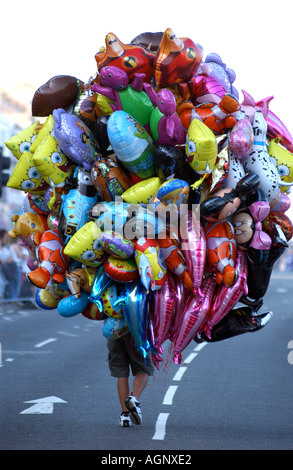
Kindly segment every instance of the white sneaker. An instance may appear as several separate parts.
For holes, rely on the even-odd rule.
[[[120,416],[119,425],[122,427],[129,427],[133,424],[131,422],[129,413],[123,412],[122,412]]]
[[[133,396],[129,396],[125,401],[125,405],[128,410],[129,410],[130,414],[130,418],[133,423],[139,426],[142,422],[142,415],[140,406],[140,402]]]

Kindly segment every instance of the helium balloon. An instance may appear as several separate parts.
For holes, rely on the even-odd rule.
[[[100,311],[102,312],[103,310],[103,303],[102,296],[103,294],[106,290],[112,283],[113,282],[111,278],[107,275],[103,265],[101,265],[96,270],[92,286],[91,292],[89,296],[89,300],[97,305]]]
[[[93,128],[93,132],[95,139],[98,151],[101,153],[103,157],[106,157],[112,154],[113,154],[113,150],[110,144],[107,131],[107,125],[109,117],[110,116],[103,115],[98,117],[94,124]]]
[[[160,248],[160,253],[165,263],[168,270],[176,275],[182,281],[189,291],[193,291],[193,285],[191,275],[189,271],[187,266],[186,261],[181,251],[171,238],[166,234],[162,237],[158,237],[158,244]]]
[[[122,195],[130,186],[130,184],[126,176],[122,170],[117,163],[110,158],[105,158],[97,157],[91,169],[91,177],[93,181],[94,185],[99,196],[102,201],[109,201],[114,200],[116,196]]]
[[[116,35],[111,32],[106,35],[105,39],[106,49],[104,48],[95,55],[97,66],[100,73],[104,67],[109,65],[117,67],[126,72],[130,80],[132,80],[135,73],[143,73],[146,77],[146,81],[149,81],[151,77],[153,62],[155,58],[155,54],[151,51],[135,44],[123,44]]]
[[[201,104],[194,107],[192,103],[184,101],[178,105],[177,110],[178,113],[183,126],[187,129],[193,119],[197,119],[205,124],[208,128],[212,130],[215,135],[220,135],[225,133],[235,125],[237,121],[234,115],[240,109],[240,105],[237,99],[232,95],[226,93],[218,104],[206,103]]]
[[[64,75],[60,75],[51,78],[44,84],[37,89],[32,100],[32,115],[42,117],[48,116],[57,108],[66,108],[72,104],[73,104],[83,83],[75,77]]]
[[[96,83],[93,85],[92,90],[93,91],[107,97],[110,101],[110,107],[112,108],[112,112],[119,110],[123,110],[139,122],[142,126],[146,126],[150,122],[150,118],[153,107],[152,103],[150,99],[143,89],[143,83],[146,75],[139,73],[135,73],[131,85],[129,82],[127,73],[116,66],[104,66],[100,75],[100,85]]]
[[[45,181],[52,187],[56,187],[60,188],[64,187],[66,178],[70,176],[74,169],[72,163],[62,151],[59,147],[57,141],[50,135],[49,135],[43,139],[36,149],[33,155],[33,162],[36,168]]]
[[[121,337],[129,331],[129,329],[124,318],[113,318],[109,317],[105,319],[102,331],[104,337],[113,339],[117,339]]]
[[[31,147],[33,144],[42,126],[40,122],[36,121],[27,128],[23,129],[18,133],[5,141],[5,146],[10,150],[17,160],[19,160],[21,156],[24,152],[30,152]]]
[[[270,157],[277,169],[280,179],[283,184],[284,185],[280,187],[281,191],[287,191],[289,186],[293,185],[293,154],[285,148],[279,144],[277,139],[271,140],[268,146],[268,153]]]
[[[69,259],[64,252],[64,247],[59,234],[58,230],[47,230],[43,233],[36,232],[33,237],[37,247],[37,254],[39,262],[38,268],[32,271],[27,274],[28,279],[35,285],[41,288],[45,288],[48,283],[51,279],[58,283],[63,283],[65,274],[69,266]]]
[[[239,273],[235,267],[236,249],[236,243],[233,224],[227,220],[220,222],[210,222],[204,227],[207,246],[207,265],[215,274],[217,283],[221,285],[222,281],[226,286],[230,287],[234,285],[237,280]]]
[[[231,131],[229,138],[229,147],[231,151],[236,158],[242,159],[246,157],[252,148],[254,139],[253,129],[249,119],[245,117],[245,113],[243,111],[239,111],[238,116],[238,120]]]
[[[185,155],[180,149],[180,147],[176,147],[169,145],[156,145],[154,153],[154,159],[155,163],[156,171],[162,182],[171,176],[175,178],[181,179],[185,181],[189,184],[191,184],[195,181],[196,177],[196,173],[192,170],[189,164],[187,163]]]
[[[118,160],[132,173],[140,178],[145,179],[154,176],[155,171],[153,155],[155,146],[151,137],[145,129],[131,116],[124,111],[116,111],[109,117],[107,129],[110,142]]]
[[[236,74],[234,70],[228,68],[221,58],[217,53],[211,53],[206,56],[205,61],[201,62],[198,72],[200,74],[206,75],[215,79],[219,82],[228,93],[232,93],[238,99],[238,91],[233,85],[236,78]]]
[[[137,266],[135,262],[132,258],[126,259],[119,259],[113,256],[109,256],[104,262],[104,266],[105,272],[112,280],[120,282],[128,282],[133,281],[138,278],[139,275]]]
[[[270,311],[264,313],[258,314],[252,306],[248,306],[246,307],[240,307],[233,309],[218,323],[211,329],[210,337],[207,337],[203,332],[201,335],[202,340],[209,342],[215,342],[224,340],[248,332],[253,332],[258,331],[268,324],[273,315],[274,314]]]
[[[146,357],[148,349],[150,348],[150,344],[147,338],[146,329],[147,329],[148,309],[148,295],[145,290],[140,281],[134,281],[136,282],[127,283],[122,295],[117,302],[123,307],[124,317],[127,325],[132,335],[133,335],[136,349],[141,351],[144,357]]]
[[[16,165],[13,170],[11,175],[7,183],[8,187],[12,188],[33,194],[37,194],[44,195],[49,186],[34,165],[33,160],[33,154],[28,151],[24,151],[20,157]]]
[[[173,84],[173,83],[188,82],[197,71],[201,62],[203,54],[203,50],[201,46],[194,43],[190,38],[178,38],[174,33],[171,28],[167,28],[164,33],[158,50],[154,64],[154,80],[157,87],[163,88]]]
[[[95,159],[97,149],[96,149],[94,136],[90,130],[80,118],[68,113],[64,109],[60,108],[53,111],[54,123],[54,131],[55,137],[62,151],[74,162],[78,164],[83,165],[86,170],[90,171]]]
[[[235,264],[235,268],[239,274],[237,279],[233,286],[229,287],[223,284],[219,287],[208,317],[207,321],[205,322],[204,329],[205,334],[210,338],[211,331],[214,325],[216,325],[237,303],[243,294],[248,295],[247,278],[247,261],[245,253],[238,249]]]
[[[253,124],[254,134],[254,143],[250,152],[244,161],[244,168],[246,172],[251,172],[256,174],[259,176],[260,180],[259,188],[265,192],[269,202],[270,202],[277,197],[280,190],[280,180],[277,169],[271,160],[266,147],[266,138],[267,124],[261,111],[256,111]]]
[[[74,234],[89,221],[89,217],[88,212],[98,200],[98,195],[96,191],[89,171],[85,170],[83,166],[77,165],[71,177],[67,179],[67,185],[72,188],[70,190],[61,196],[61,205],[59,213],[59,223],[58,228],[65,245],[66,245]]]
[[[185,258],[188,270],[191,276],[193,289],[196,292],[200,293],[200,289],[203,279],[206,261],[206,239],[204,230],[199,221],[196,220],[195,217],[190,210],[185,216],[186,232],[182,241],[182,251]]]
[[[111,231],[105,230],[107,231],[103,231],[100,237],[100,242],[104,250],[112,256],[121,259],[125,259],[129,258],[134,255],[134,243],[130,240],[125,237],[119,232]]]
[[[112,282],[102,294],[101,296],[103,303],[103,311],[106,315],[115,319],[122,318],[123,316],[123,311],[122,307],[118,305],[117,301],[121,292],[121,288],[119,288],[118,284]]]
[[[185,131],[180,119],[176,111],[176,100],[171,90],[167,89],[158,90],[158,92],[153,99],[153,103],[156,107],[151,111],[150,118],[150,129],[152,137],[156,145],[180,145],[184,144],[185,138]],[[145,85],[146,91],[150,90],[151,85]]]
[[[147,204],[151,197],[156,194],[161,184],[161,179],[157,177],[153,177],[141,181],[132,186],[124,192],[121,195],[124,201],[132,204],[145,203]]]
[[[89,303],[88,295],[86,292],[82,292],[79,298],[78,299],[76,298],[72,295],[67,296],[60,300],[57,307],[58,312],[61,316],[66,317],[72,317],[77,315],[83,311],[87,306]]]
[[[217,287],[213,276],[207,276],[202,283],[201,290],[204,296],[199,296],[198,294],[190,295],[183,312],[182,322],[174,345],[173,356],[173,360],[175,364],[180,364],[182,359],[181,356],[182,351],[185,349],[200,329],[208,315],[211,308],[214,293]]]
[[[103,249],[101,245],[100,240],[101,231],[97,225],[94,221],[91,221],[86,223],[72,236],[65,246],[64,253],[71,258],[84,264],[91,267],[98,267],[104,262],[108,255]]]
[[[50,136],[54,138],[54,119],[52,114],[50,114],[47,118],[45,122],[39,126],[39,131],[38,129],[37,135],[32,144],[30,148],[30,152],[34,153],[38,147],[46,137]]]
[[[66,278],[68,287],[71,293],[75,298],[79,298],[80,295],[83,289],[84,290],[89,293],[91,292],[94,279],[96,271],[96,268],[91,268],[89,267],[84,269],[82,268],[75,268],[66,272]]]
[[[140,274],[143,280],[145,276],[150,278],[150,286],[152,290],[160,289],[165,282],[167,275],[167,271],[166,266],[161,257],[158,241],[154,239],[150,239],[142,237],[135,241],[135,260],[137,267],[140,270]],[[148,262],[144,265],[140,263],[141,254],[145,255],[144,259]],[[148,289],[148,285],[144,286]]]
[[[207,126],[197,119],[194,119],[191,123],[188,129],[185,148],[187,160],[193,170],[200,175],[203,175],[203,178],[195,183],[197,185],[201,183],[205,176],[211,173],[216,161],[218,151],[216,138],[212,131]]]
[[[176,298],[174,295],[174,278],[168,272],[166,281],[160,290],[152,292],[152,307],[149,312],[149,319],[152,323],[152,327],[154,332],[154,338],[155,344],[153,344],[157,353],[158,354],[163,352],[162,347],[163,343],[168,339],[169,331],[173,314],[175,310],[176,302]]]
[[[82,310],[81,314],[85,317],[91,320],[102,321],[100,320],[105,320],[107,317],[102,310],[101,312],[99,308],[94,302],[89,302],[86,307]]]
[[[99,78],[97,73],[89,79],[87,83],[80,84],[78,94],[76,99],[74,105],[72,113],[83,121],[87,126],[91,128],[95,127],[95,124],[100,117],[102,117],[102,111],[99,106],[96,95],[91,89],[94,83],[96,83]]]

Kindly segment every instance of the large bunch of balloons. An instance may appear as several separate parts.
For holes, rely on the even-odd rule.
[[[266,325],[272,312],[258,313],[269,284],[273,265],[287,247],[293,232],[291,221],[285,213],[291,204],[287,193],[293,180],[293,138],[281,120],[268,108],[272,97],[256,102],[246,91],[241,105],[234,83],[236,75],[216,53],[208,54],[204,61],[202,47],[186,37],[178,38],[169,27],[164,33],[143,33],[127,44],[122,43],[114,33],[108,33],[104,45],[96,55],[96,72],[86,83],[75,77],[65,75],[55,76],[36,90],[32,100],[32,116],[45,122],[36,121],[4,143],[18,160],[6,186],[26,192],[21,213],[12,217],[13,229],[8,232],[28,248],[28,278],[37,288],[37,304],[46,310],[57,308],[60,315],[67,317],[81,314],[90,319],[103,321],[103,336],[117,338],[130,330],[135,340],[136,347],[146,353],[151,350],[154,364],[159,368],[162,361],[163,343],[169,339],[175,364],[181,364],[183,351],[191,341],[217,341],[248,331],[255,331]]]

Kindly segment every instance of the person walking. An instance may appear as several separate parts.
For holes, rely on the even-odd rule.
[[[148,382],[149,378],[154,373],[154,369],[150,354],[144,357],[141,351],[136,350],[133,336],[130,331],[118,338],[107,338],[108,354],[108,360],[110,372],[112,376],[117,378],[117,385],[118,395],[121,407],[121,412],[119,424],[123,427],[129,427],[133,424],[140,425],[142,422],[142,415],[140,401],[140,397]],[[132,390],[130,394],[130,383],[129,385],[130,369],[133,376]]]

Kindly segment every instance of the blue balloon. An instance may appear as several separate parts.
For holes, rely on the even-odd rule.
[[[57,307],[58,312],[61,316],[66,317],[70,317],[75,316],[82,312],[90,302],[88,295],[89,294],[84,291],[82,291],[79,298],[75,298],[72,294],[60,300]]]
[[[82,166],[77,166],[73,174],[69,180],[68,178],[68,184],[72,185],[72,187],[67,194],[62,195],[62,202],[59,215],[59,220],[58,229],[65,246],[71,238],[83,225],[89,221],[89,212],[93,205],[97,203],[98,199],[98,194],[93,183],[90,172],[85,170]]]
[[[148,301],[149,295],[140,281],[128,282],[125,288],[121,294],[120,298],[114,303],[122,306],[125,320],[132,335],[133,335],[136,349],[142,351],[144,357],[146,357],[148,350],[151,346],[147,338]]]
[[[103,293],[104,293],[111,283],[115,282],[105,273],[103,264],[96,271],[91,292],[89,296],[89,300],[97,305],[100,311],[102,312],[103,310],[103,301],[101,297]]]
[[[102,331],[104,336],[107,338],[115,339],[119,338],[128,332],[129,330],[124,318],[122,318],[116,319],[112,317],[109,317],[105,320]]]
[[[108,121],[107,126],[108,137],[117,158],[129,171],[140,178],[145,179],[152,177],[155,173],[154,156],[155,146],[151,137],[145,129],[131,116],[124,111],[119,110],[111,114]]]

